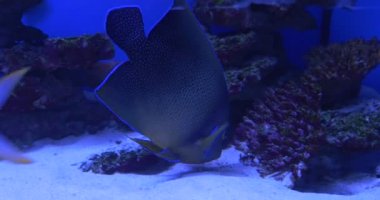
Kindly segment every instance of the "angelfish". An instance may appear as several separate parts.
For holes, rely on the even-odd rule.
[[[139,7],[126,7],[113,9],[108,14],[106,22],[106,30],[109,37],[129,56],[129,61],[123,63],[116,67],[112,71],[95,90],[98,99],[124,122],[136,131],[147,137],[149,139],[132,139],[136,142],[153,152],[158,156],[168,160],[186,163],[203,163],[216,159],[221,155],[222,143],[228,128],[228,114],[229,116],[227,89],[222,67],[207,37],[184,0],[175,0],[154,27],[150,33],[145,34],[141,11]]]
[[[11,94],[13,90],[21,79],[27,72],[29,68],[24,68],[11,73],[0,78],[0,109],[2,108]],[[1,135],[0,136],[0,160],[7,160],[16,163],[17,163],[25,164],[33,162],[29,158],[25,156],[5,137]]]

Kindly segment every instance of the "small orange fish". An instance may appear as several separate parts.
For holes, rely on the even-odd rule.
[[[28,164],[32,162],[32,160],[26,157],[23,153],[18,150],[16,146],[11,143],[8,139],[1,135],[0,136],[0,159],[10,161],[14,163],[24,164]]]

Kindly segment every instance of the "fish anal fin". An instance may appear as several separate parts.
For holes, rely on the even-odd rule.
[[[152,142],[148,140],[141,139],[135,138],[130,138],[130,139],[144,147],[150,151],[156,154],[157,154],[163,151],[164,150],[160,147],[156,145]]]
[[[164,149],[154,144],[153,142],[146,140],[135,138],[129,138],[147,149],[152,152],[159,157],[172,162],[178,162],[178,157],[174,154],[167,148]]]
[[[171,162],[178,162],[180,161],[177,155],[175,154],[167,148],[165,149],[164,149],[160,152],[156,154],[158,156],[162,158]]]

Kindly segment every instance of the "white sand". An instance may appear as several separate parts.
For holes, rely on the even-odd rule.
[[[92,200],[151,200],[234,200],[312,200],[380,200],[380,187],[370,189],[356,195],[348,196],[308,193],[302,193],[288,189],[276,181],[260,178],[254,168],[242,166],[238,160],[238,152],[232,149],[226,150],[219,160],[203,165],[193,165],[177,164],[165,172],[155,175],[120,174],[110,175],[100,175],[82,171],[78,169],[80,163],[84,161],[92,154],[98,153],[116,145],[115,141],[122,140],[124,145],[134,144],[126,138],[125,134],[111,131],[107,131],[96,135],[86,135],[78,138],[72,137],[57,141],[43,141],[37,142],[36,147],[27,154],[36,161],[30,165],[17,165],[6,162],[0,162],[0,200],[68,200],[72,199],[79,200],[85,199]]]

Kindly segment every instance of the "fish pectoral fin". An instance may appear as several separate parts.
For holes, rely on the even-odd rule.
[[[160,147],[156,145],[152,142],[148,140],[141,139],[135,138],[129,138],[132,140],[144,147],[150,151],[156,154],[157,154],[164,150]]]

